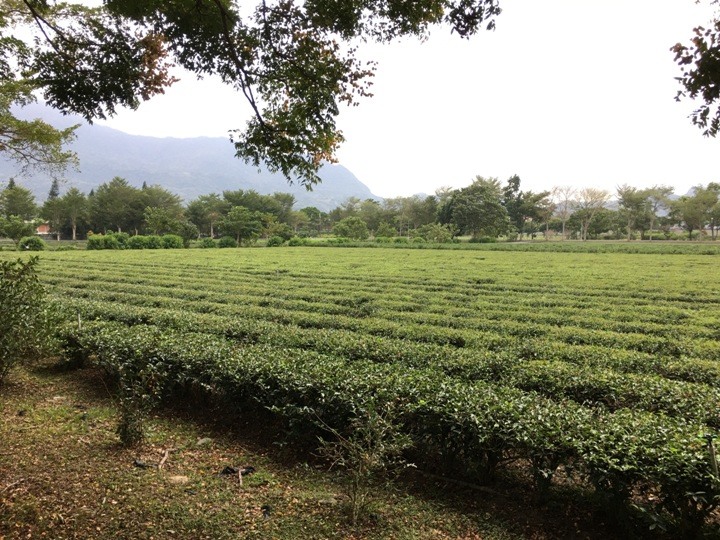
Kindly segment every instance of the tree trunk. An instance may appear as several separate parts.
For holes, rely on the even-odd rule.
[[[74,221],[72,224],[72,240],[75,241],[76,241],[76,228],[77,230],[76,224]]]
[[[649,240],[652,241],[653,239],[653,238],[654,218],[651,218],[650,223],[649,236]]]

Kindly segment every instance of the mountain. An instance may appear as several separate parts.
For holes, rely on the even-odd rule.
[[[79,171],[67,170],[65,187],[75,186],[85,193],[118,175],[139,188],[145,182],[149,185],[158,184],[179,195],[187,202],[200,195],[227,190],[252,189],[262,194],[277,192],[292,193],[296,199],[296,208],[315,206],[324,212],[333,209],[350,197],[379,199],[346,168],[338,164],[325,164],[318,173],[323,182],[308,191],[296,182],[290,185],[283,175],[269,172],[266,168],[255,168],[234,157],[234,148],[228,139],[208,137],[188,138],[161,138],[131,135],[108,127],[88,124],[78,117],[64,116],[52,109],[41,105],[33,105],[14,112],[24,118],[40,118],[58,127],[81,124],[77,131],[77,139],[70,148],[77,153],[80,162]],[[51,178],[43,174],[32,173],[26,178],[19,178],[18,183],[33,191],[39,201],[45,200],[51,184]],[[6,179],[16,174],[17,166],[11,162],[0,159],[0,179]]]

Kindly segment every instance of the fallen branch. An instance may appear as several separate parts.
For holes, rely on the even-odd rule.
[[[162,469],[169,457],[170,453],[175,451],[177,450],[173,448],[171,449],[166,449],[163,456],[158,465],[158,469]]]
[[[22,478],[18,480],[9,484],[3,488],[0,492],[0,493],[4,493],[6,491],[10,490],[11,488],[24,482],[25,480],[26,479]]]

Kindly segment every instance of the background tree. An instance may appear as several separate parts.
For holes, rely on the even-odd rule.
[[[215,237],[215,227],[230,208],[230,204],[219,195],[215,193],[206,195],[202,195],[188,204],[186,211],[189,220],[195,224],[202,233],[208,233],[211,239]]]
[[[506,210],[511,224],[520,235],[522,231],[524,223],[524,216],[521,209],[522,203],[522,193],[520,189],[520,184],[521,180],[518,175],[514,175],[507,180],[505,185],[502,190],[502,203]]]
[[[12,216],[16,216],[24,220],[32,220],[37,214],[37,207],[34,196],[31,191],[18,185],[12,178],[6,187],[0,194],[0,214],[7,218]]]
[[[144,228],[153,234],[158,235],[166,234],[177,231],[180,226],[180,220],[176,217],[172,211],[166,208],[154,207],[147,207],[143,214],[143,218]]]
[[[0,236],[8,238],[14,241],[16,246],[23,237],[34,235],[35,231],[35,227],[34,223],[25,220],[18,216],[10,216],[8,217],[0,217]]]
[[[329,215],[327,213],[320,211],[317,207],[305,207],[299,210],[299,211],[307,216],[308,220],[308,232],[310,236],[318,236],[325,231],[330,221]]]
[[[375,233],[375,237],[393,237],[397,235],[397,231],[395,228],[385,221],[384,221],[379,224]]]
[[[589,224],[587,231],[588,236],[596,239],[605,234],[612,232],[614,233],[613,238],[618,239],[622,238],[624,222],[624,217],[621,216],[619,212],[608,209],[603,207],[598,210]]]
[[[705,189],[709,201],[714,201],[712,205],[708,210],[707,224],[711,231],[711,237],[714,241],[717,237],[718,229],[720,226],[720,184],[714,182],[710,182]]]
[[[164,210],[169,217],[177,221],[181,220],[183,216],[183,212],[182,199],[177,195],[162,186],[156,185],[148,186],[144,184],[139,193],[139,204],[143,205],[143,209],[150,207]]]
[[[502,189],[497,179],[486,179],[478,175],[471,185],[453,193],[440,210],[441,217],[454,225],[464,234],[470,234],[475,238],[482,236],[488,236],[495,237],[507,233],[510,227],[510,221],[506,210],[502,203]]]
[[[672,187],[667,186],[655,185],[647,190],[649,206],[649,237],[651,241],[653,238],[653,230],[660,216],[659,214],[661,210],[669,211],[670,207],[670,198],[674,191]]]
[[[624,224],[626,229],[627,240],[630,241],[633,233],[637,228],[638,224],[648,219],[648,216],[651,210],[648,191],[629,186],[626,184],[617,188],[617,198],[620,211],[620,218],[624,220]]]
[[[671,205],[672,213],[677,223],[680,223],[688,232],[689,239],[692,240],[692,233],[697,230],[702,230],[708,221],[710,212],[712,208],[717,202],[717,194],[705,189],[701,186],[695,186],[693,195],[681,197]]]
[[[373,199],[366,199],[360,203],[357,216],[364,221],[368,229],[372,231],[376,231],[384,217],[384,212],[381,204],[377,201]]]
[[[230,236],[234,236],[238,244],[251,242],[259,238],[263,228],[262,214],[256,211],[252,211],[242,206],[233,206],[220,223],[220,227],[223,233]]]
[[[580,235],[582,240],[587,240],[589,228],[592,221],[598,212],[603,208],[610,198],[610,194],[608,191],[594,188],[583,188],[578,193],[578,197],[573,203],[574,212],[578,215],[581,225]]]
[[[551,195],[554,201],[556,215],[561,223],[561,229],[562,239],[566,240],[567,236],[566,231],[566,225],[568,220],[573,212],[573,205],[578,191],[572,186],[557,186],[552,189]]]
[[[142,227],[145,206],[140,190],[132,186],[123,178],[115,177],[110,182],[100,185],[95,191],[94,195],[89,198],[91,227],[97,232],[111,230],[131,232],[137,233]]]
[[[189,247],[191,241],[197,239],[200,235],[198,227],[193,223],[189,221],[179,221],[171,232],[178,235],[183,239],[183,243],[185,247]]]
[[[77,240],[77,233],[78,227],[81,223],[85,223],[89,215],[89,210],[87,197],[77,187],[72,187],[59,199],[63,217],[64,223],[70,227],[72,240]]]
[[[289,224],[293,232],[296,236],[300,231],[307,231],[310,223],[310,219],[305,213],[298,211],[292,211],[289,218]]]
[[[443,225],[435,223],[425,225],[419,229],[423,238],[429,242],[440,243],[445,243],[450,242],[455,235],[456,232],[453,226],[449,224]]]
[[[63,224],[63,213],[62,204],[58,194],[60,194],[58,181],[54,178],[48,196],[40,211],[40,216],[48,222],[51,231],[55,233],[57,241],[59,241],[61,237],[61,231]]]
[[[362,201],[357,197],[352,196],[348,198],[335,208],[328,213],[328,218],[331,223],[335,223],[347,217],[358,215]]]
[[[550,238],[550,226],[552,219],[555,214],[557,207],[556,203],[553,200],[553,196],[551,192],[544,192],[548,195],[538,202],[537,209],[537,218],[544,228],[544,236],[546,240]]]
[[[295,196],[289,193],[282,193],[276,192],[270,195],[278,204],[278,210],[275,215],[279,223],[290,225],[292,219],[293,207],[295,203]]]
[[[369,236],[369,232],[368,227],[364,220],[356,216],[351,216],[343,219],[336,223],[333,229],[334,234],[340,237],[349,238],[355,240],[366,240]]]

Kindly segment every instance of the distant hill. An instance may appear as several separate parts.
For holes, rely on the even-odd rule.
[[[17,112],[25,118],[41,118],[55,126],[65,127],[78,123],[83,124],[77,131],[77,138],[72,148],[80,158],[80,172],[68,170],[65,176],[68,180],[61,190],[68,186],[75,186],[86,192],[118,175],[138,187],[143,183],[158,184],[179,195],[187,202],[200,195],[227,190],[252,189],[264,194],[279,192],[292,193],[296,199],[296,208],[315,206],[324,211],[333,209],[350,197],[381,199],[376,196],[346,168],[337,164],[324,165],[319,174],[323,181],[310,192],[297,184],[290,185],[282,175],[253,167],[234,157],[234,148],[228,139],[207,137],[189,138],[162,138],[131,135],[108,127],[86,124],[80,118],[64,116],[52,109],[39,105],[34,105]],[[47,175],[32,174],[26,178],[17,178],[20,184],[32,190],[39,201],[45,200],[52,181]],[[17,165],[0,159],[0,181],[17,174]]]

